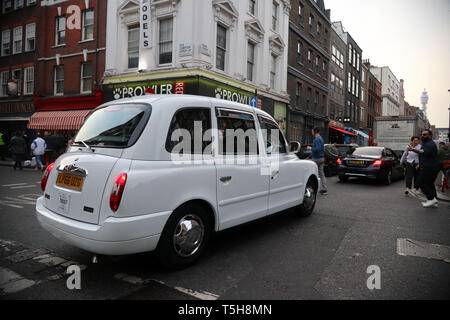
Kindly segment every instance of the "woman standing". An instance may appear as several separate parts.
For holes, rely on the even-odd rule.
[[[12,154],[13,159],[15,162],[14,167],[15,171],[18,165],[21,171],[22,169],[23,171],[22,162],[26,160],[27,145],[20,131],[16,131],[15,135],[10,141],[10,146],[9,144],[10,151]]]
[[[408,151],[409,146],[410,147],[417,150],[421,150],[421,145],[419,144],[420,138],[416,136],[411,138],[411,144],[407,146],[403,155],[401,159],[401,164],[406,166],[406,187],[405,194],[407,195],[410,193],[418,192],[419,187],[418,182],[419,158],[418,153],[412,151]],[[412,182],[414,178],[414,192],[412,189]]]

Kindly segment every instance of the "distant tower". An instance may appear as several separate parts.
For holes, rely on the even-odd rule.
[[[425,118],[427,118],[427,106],[429,99],[429,97],[425,88],[424,91],[422,94],[421,98],[422,108],[424,112]]]

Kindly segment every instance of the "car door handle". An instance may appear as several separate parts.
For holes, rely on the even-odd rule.
[[[232,180],[232,177],[230,176],[224,176],[226,177],[221,177],[220,180],[222,183],[226,183]]]

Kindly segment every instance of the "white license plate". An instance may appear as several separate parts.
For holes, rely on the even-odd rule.
[[[69,212],[70,204],[70,200],[71,196],[69,194],[63,193],[58,193],[58,209],[62,212],[68,214]]]

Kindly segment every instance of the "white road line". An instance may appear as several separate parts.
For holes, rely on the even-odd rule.
[[[15,184],[1,185],[4,187],[11,187],[25,185],[28,183],[17,183],[19,184]]]
[[[36,186],[34,185],[25,185],[27,186],[21,186],[13,187],[9,188],[14,190],[17,189],[32,188],[36,188]]]
[[[167,287],[171,287],[165,283],[161,281],[152,279],[144,279],[134,276],[123,273],[119,273],[113,276],[119,280],[134,284],[140,285],[148,283],[149,281],[153,281],[161,284]],[[201,300],[217,300],[220,296],[204,291],[196,291],[179,287],[174,287],[173,289],[189,295]]]
[[[424,258],[444,261],[445,262],[450,263],[450,247],[448,246],[428,243],[410,239],[397,239],[397,254],[403,256],[411,256]]]
[[[36,284],[36,282],[28,279],[23,278],[23,277],[11,270],[6,268],[0,267],[0,294],[6,294],[18,292],[28,288]]]
[[[25,207],[22,206],[14,205],[0,200],[0,205],[11,206],[9,207],[17,208],[21,209]]]

